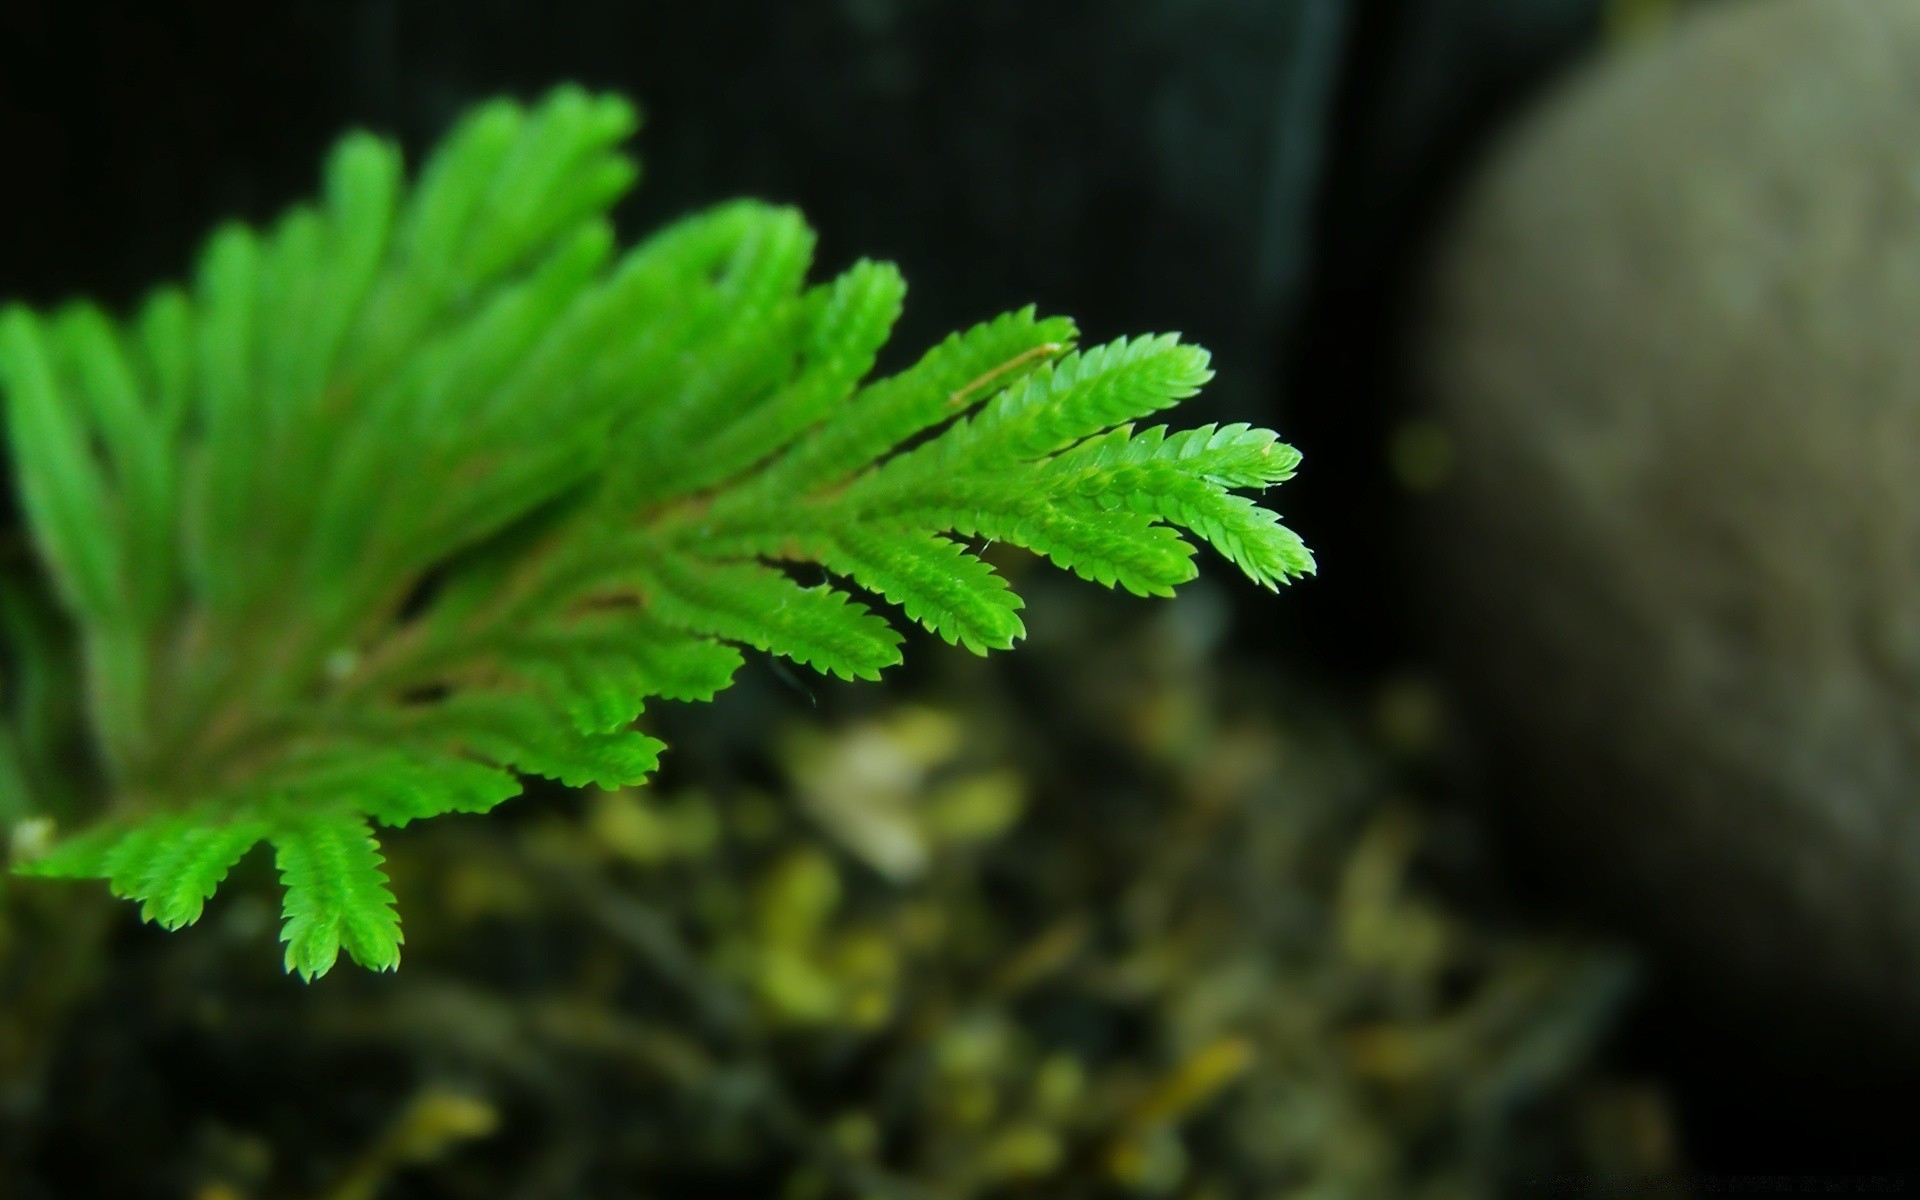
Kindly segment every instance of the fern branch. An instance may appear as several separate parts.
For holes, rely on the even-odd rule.
[[[282,824],[275,832],[275,859],[286,893],[283,937],[287,969],[309,979],[329,971],[343,948],[359,963],[377,971],[397,968],[402,938],[394,898],[381,867],[383,860],[365,819],[337,812],[308,813]]]
[[[80,670],[88,739],[106,770],[101,821],[19,868],[35,875],[102,878],[163,927],[191,924],[251,846],[270,844],[284,885],[287,968],[311,979],[346,955],[377,970],[396,965],[402,938],[374,830],[448,813],[484,813],[517,793],[525,775],[614,788],[642,782],[664,747],[635,724],[654,700],[706,700],[733,681],[746,649],[781,655],[826,674],[869,680],[900,659],[903,636],[860,592],[973,653],[1009,647],[1024,634],[1019,596],[958,538],[1007,541],[1098,583],[1163,596],[1196,573],[1194,537],[1269,588],[1314,570],[1305,546],[1250,495],[1290,479],[1299,457],[1268,432],[1237,424],[1175,433],[1133,424],[1190,396],[1211,377],[1206,353],[1167,334],[1077,349],[1073,323],[1020,309],[947,338],[902,372],[868,378],[900,314],[906,288],[893,266],[865,261],[810,285],[815,238],[797,212],[745,200],[690,216],[622,253],[607,212],[637,173],[619,147],[636,122],[625,102],[563,87],[534,107],[491,103],[461,122],[410,185],[398,149],[366,133],[346,137],[323,166],[322,197],[261,231],[232,225],[214,233],[189,284],[159,290],[126,321],[80,305],[50,317],[16,306],[0,312],[0,382],[16,488],[47,584],[74,629],[23,655],[0,718],[0,802],[42,784],[49,747],[73,742],[49,676]],[[10,591],[0,601],[10,643],[21,642],[23,608]]]

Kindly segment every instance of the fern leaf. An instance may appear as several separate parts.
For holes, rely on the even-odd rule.
[[[115,862],[115,882],[117,893],[140,902],[142,919],[159,923],[164,929],[176,929],[200,919],[204,906],[231,869],[268,832],[264,822],[245,818],[220,824],[202,819],[186,823],[153,846],[131,891],[118,891],[122,870],[132,866]]]
[[[380,746],[347,746],[297,762],[272,780],[273,790],[284,804],[324,808],[347,803],[383,825],[400,828],[417,819],[452,813],[484,813],[521,792],[521,785],[514,773],[458,756]]]
[[[730,683],[742,660],[734,647],[679,631],[638,609],[624,613],[597,614],[569,621],[564,626],[539,630],[515,641],[507,655],[510,670],[541,685],[583,733],[611,732],[637,719],[647,699],[707,700]]]
[[[577,87],[560,88],[525,122],[486,190],[455,266],[469,281],[488,278],[526,260],[535,250],[582,220],[595,217],[630,187],[638,172],[628,160],[608,151],[629,136],[638,122],[632,107],[616,97],[593,97]]]
[[[636,427],[624,451],[632,456],[631,489],[623,489],[620,496],[631,503],[671,493],[677,463],[696,447],[703,433],[720,420],[745,413],[789,375],[804,333],[799,292],[812,257],[815,237],[796,211],[755,205],[738,205],[732,210],[739,225],[737,239],[716,286],[717,311],[726,313],[724,325],[714,332],[711,351],[676,365],[671,392],[655,405],[645,429]]]
[[[286,968],[310,980],[328,972],[344,948],[357,963],[377,971],[397,968],[402,937],[394,898],[381,867],[384,860],[364,818],[347,811],[323,811],[298,815],[273,829],[276,864],[285,890],[283,931]]]
[[[754,564],[667,560],[652,571],[655,587],[647,601],[661,619],[688,631],[723,638],[787,657],[822,672],[846,679],[877,679],[881,670],[900,661],[900,636],[887,622],[826,584],[806,588],[774,570]]]
[[[1078,334],[1072,322],[1062,318],[1036,319],[1031,307],[1007,314],[948,338],[905,372],[866,386],[846,407],[744,489],[751,498],[789,494],[832,482],[867,467],[908,439],[958,416],[1000,390],[1018,384],[1072,344]]]
[[[850,576],[857,583],[900,605],[906,615],[951,643],[958,643],[977,654],[1009,647],[1026,632],[1017,613],[1024,604],[992,568],[948,538],[909,530],[880,530],[856,526],[840,532],[820,548],[819,561],[831,570]]]
[[[1042,503],[1026,500],[996,511],[989,509],[950,512],[942,518],[954,532],[1010,543],[1042,555],[1057,566],[1106,587],[1118,586],[1138,596],[1171,596],[1175,587],[1196,577],[1192,546],[1180,538],[1177,531],[1142,514],[1124,511],[1106,511],[1085,502]]]
[[[348,135],[329,158],[324,173],[325,260],[314,293],[308,335],[295,343],[304,349],[296,365],[297,391],[310,403],[321,399],[325,383],[332,377],[349,334],[379,276],[390,247],[404,189],[404,168],[396,148],[367,134]]]
[[[387,284],[396,291],[409,287],[430,295],[448,295],[479,284],[476,259],[461,254],[486,194],[528,123],[527,113],[517,105],[503,100],[486,104],[465,117],[425,168],[400,221],[398,236],[405,272]],[[370,315],[383,316],[385,305],[375,304]],[[427,316],[425,308],[413,310]]]
[[[1180,343],[1175,335],[1120,340],[1068,356],[1006,390],[985,407],[971,425],[953,430],[951,453],[965,455],[993,451],[1012,459],[1034,459],[1066,448],[1081,439],[1170,406],[1196,393],[1212,376],[1206,351]]]
[[[1201,490],[1185,496],[1172,489],[1164,494],[1144,496],[1135,504],[1192,530],[1247,574],[1255,582],[1272,590],[1294,577],[1313,573],[1314,561],[1299,537],[1280,523],[1278,514],[1260,507],[1246,497],[1213,490]]]
[[[553,779],[571,788],[595,784],[607,789],[641,784],[657,765],[664,743],[637,731],[583,732],[562,719],[537,697],[518,694],[480,694],[457,698],[414,720],[407,727],[422,737],[437,743],[454,742],[484,761],[522,773]]]
[[[190,404],[194,353],[192,314],[185,294],[177,288],[162,289],[146,300],[130,332],[134,365],[141,370],[140,384],[156,413],[158,426],[170,442],[177,434]]]
[[[232,866],[267,835],[267,823],[250,814],[238,814],[210,805],[185,815],[151,820],[130,828],[115,824],[65,840],[47,855],[16,867],[17,872],[49,878],[105,878],[115,896],[140,902],[142,918],[172,930],[194,922]]]
[[[131,598],[152,600],[146,611],[134,614],[144,626],[161,616],[155,607],[172,594],[172,522],[174,514],[174,463],[169,439],[152,407],[142,401],[117,330],[97,308],[80,304],[63,313],[52,330],[66,363],[65,377],[75,382],[74,393],[105,451],[105,461],[110,465],[128,559],[123,568]]]
[[[618,145],[637,123],[630,104],[567,86],[532,107],[497,101],[463,119],[410,185],[398,149],[371,134],[350,134],[324,163],[321,198],[257,232],[234,224],[214,233],[188,285],[160,289],[125,322],[83,305],[50,319],[16,306],[0,312],[0,376],[15,483],[45,578],[0,586],[0,619],[17,672],[0,713],[4,804],[62,799],[88,775],[58,769],[72,745],[90,744],[104,767],[99,807],[116,815],[16,869],[39,876],[100,878],[168,929],[192,922],[250,846],[271,843],[285,889],[286,966],[310,979],[347,956],[377,970],[397,964],[400,930],[372,828],[497,807],[534,775],[572,786],[630,787],[649,777],[664,747],[635,723],[656,700],[706,700],[731,683],[749,647],[846,679],[871,679],[901,658],[902,633],[860,598],[869,592],[944,640],[980,654],[1023,637],[1020,597],[961,538],[1012,543],[1094,582],[1158,597],[1194,576],[1201,541],[1268,588],[1314,570],[1302,543],[1250,495],[1290,479],[1299,457],[1269,432],[1238,424],[1176,432],[1134,424],[1190,395],[1211,377],[1205,352],[1164,335],[1077,349],[1073,323],[1017,310],[945,339],[903,372],[868,379],[901,312],[906,286],[891,265],[865,261],[810,287],[815,236],[794,210],[741,200],[680,220],[622,253],[608,211],[637,173]],[[57,597],[65,615],[38,614],[39,596]]]
[[[526,360],[540,342],[551,339],[561,315],[579,309],[596,273],[606,264],[612,245],[610,232],[598,225],[585,228],[553,251],[523,282],[494,294],[466,326],[423,349],[416,368],[403,372],[368,397],[367,410],[341,450],[341,468],[319,481],[302,573],[309,587],[324,588],[326,580],[350,577],[364,558],[420,557],[423,526],[436,528],[435,543],[454,546],[482,536],[499,521],[498,508],[535,504],[578,472],[558,471],[551,465],[560,455],[546,454],[538,478],[522,469],[507,477],[461,479],[463,459],[483,451],[469,448],[480,409],[512,373],[528,374]]]
[[[64,391],[57,378],[43,323],[29,311],[15,307],[0,313],[0,382],[8,399],[6,413],[18,487],[40,551],[68,605],[87,618],[104,624],[125,620],[126,595],[115,554],[118,521],[111,504],[108,483],[89,449],[89,433],[78,420],[80,409]]]
[[[1112,471],[1125,465],[1164,462],[1176,464],[1183,475],[1196,477],[1220,488],[1266,488],[1291,479],[1301,459],[1297,451],[1281,443],[1273,432],[1240,424],[1217,427],[1209,425],[1169,435],[1164,425],[1136,432],[1126,425],[1050,459],[1050,471],[1090,469]]]
[[[1159,428],[1132,437],[1125,428],[1050,460],[1044,472],[1057,495],[1087,497],[1101,507],[1126,506],[1136,512],[1162,518],[1199,535],[1258,584],[1269,588],[1315,570],[1313,558],[1299,537],[1279,523],[1278,515],[1227,489],[1233,486],[1269,486],[1291,476],[1299,454],[1284,446],[1276,453],[1270,433],[1229,426],[1226,430],[1205,429],[1163,440]]]
[[[727,480],[775,453],[844,403],[859,380],[869,372],[901,312],[906,285],[892,265],[862,262],[837,279],[820,300],[795,378],[762,403],[729,419],[712,422],[704,440],[690,444],[678,470],[666,466],[650,481],[649,494],[656,496],[696,490]]]
[[[195,415],[204,439],[196,474],[190,476],[185,535],[189,575],[196,596],[210,609],[224,616],[236,611],[244,601],[248,580],[246,557],[257,543],[250,535],[256,456],[263,441],[265,412],[247,404],[254,351],[254,314],[258,289],[259,255],[256,239],[244,228],[230,227],[215,236],[202,263],[195,302],[198,321],[195,351]]]

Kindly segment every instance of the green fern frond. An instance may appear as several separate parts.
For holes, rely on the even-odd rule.
[[[101,879],[168,929],[193,922],[231,869],[259,843],[270,845],[284,885],[287,968],[311,979],[345,954],[377,970],[397,964],[401,935],[374,831],[445,813],[483,813],[518,792],[523,775],[615,788],[644,781],[664,747],[634,726],[650,700],[705,700],[730,684],[750,647],[847,679],[871,679],[899,660],[903,635],[856,593],[897,606],[908,620],[978,654],[1021,638],[1020,597],[962,538],[1011,543],[1105,585],[1161,596],[1195,575],[1193,535],[1269,588],[1314,570],[1306,547],[1250,496],[1290,478],[1299,457],[1269,432],[1237,424],[1175,433],[1133,424],[1190,396],[1211,377],[1206,352],[1163,334],[1077,350],[1073,323],[1020,310],[951,336],[897,375],[868,379],[901,311],[906,287],[891,265],[861,261],[827,283],[808,284],[815,237],[794,211],[744,200],[689,217],[621,253],[606,214],[637,174],[619,147],[636,125],[627,103],[565,87],[532,108],[493,102],[463,120],[410,186],[396,147],[355,133],[326,159],[321,198],[260,231],[232,225],[215,232],[189,285],[160,290],[125,321],[80,304],[48,316],[15,305],[0,315],[0,378],[15,485],[50,591],[65,609],[71,651],[7,653],[26,672],[0,696],[6,788],[50,811],[47,662],[81,671],[103,816],[20,871]],[[0,592],[0,635],[18,641],[28,604]]]
[[[978,654],[1009,648],[1026,630],[1017,613],[1024,603],[990,566],[947,537],[909,528],[893,529],[849,525],[808,556],[901,607],[905,615],[952,643],[958,643]]]
[[[383,870],[379,847],[365,820],[347,813],[321,810],[282,824],[275,835],[275,860],[285,891],[283,939],[287,969],[310,979],[329,971],[343,947],[355,961],[376,971],[397,968],[402,937],[394,899]]]

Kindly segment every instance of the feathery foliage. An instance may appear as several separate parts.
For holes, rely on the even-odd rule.
[[[644,781],[663,747],[634,724],[649,699],[706,700],[728,685],[750,646],[840,677],[870,679],[900,658],[901,633],[855,593],[873,593],[947,641],[982,654],[1021,637],[1020,600],[966,539],[1011,542],[1095,582],[1161,596],[1195,574],[1188,530],[1269,588],[1314,568],[1301,541],[1237,489],[1260,490],[1290,478],[1299,457],[1269,432],[1235,424],[1174,433],[1133,423],[1192,394],[1210,378],[1206,353],[1166,335],[1077,350],[1072,323],[1019,310],[950,337],[896,376],[867,379],[903,305],[904,283],[891,265],[862,261],[827,283],[808,283],[814,236],[793,210],[740,201],[691,216],[620,253],[607,212],[637,174],[619,148],[636,124],[628,104],[566,87],[530,109],[498,101],[468,116],[409,185],[396,147],[366,134],[349,135],[327,159],[322,197],[261,232],[234,224],[215,232],[188,284],[160,289],[126,320],[81,302],[50,314],[13,306],[0,315],[0,374],[12,471],[46,586],[0,591],[0,627],[15,669],[0,735],[0,812],[57,811],[59,722],[46,714],[61,672],[76,676],[105,815],[18,869],[45,876],[97,877],[168,929],[193,922],[230,869],[258,843],[270,843],[285,889],[286,966],[311,978],[347,955],[377,970],[396,966],[402,936],[373,829],[449,812],[483,813],[519,791],[521,775],[613,788]],[[835,582],[802,584],[793,565],[824,567]]]

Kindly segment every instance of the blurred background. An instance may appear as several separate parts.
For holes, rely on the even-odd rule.
[[[890,684],[854,690],[757,666],[720,703],[663,717],[672,760],[658,786],[630,795],[531,794],[496,817],[392,838],[409,960],[392,978],[343,970],[310,989],[277,976],[269,887],[236,888],[196,930],[167,938],[82,891],[13,884],[0,900],[0,1195],[260,1197],[663,1196],[1559,1196],[1554,1180],[1611,1173],[1696,1188],[1733,1174],[1908,1169],[1920,1060],[1920,508],[1915,502],[1920,146],[1903,129],[1920,96],[1920,20],[1903,0],[810,0],[804,4],[344,0],[257,5],[12,1],[0,7],[0,295],[44,304],[85,293],[119,306],[188,269],[204,231],[224,217],[260,221],[313,190],[320,153],[350,125],[395,134],[416,158],[472,102],[576,81],[639,101],[644,182],[621,212],[633,237],[688,209],[742,194],[798,205],[818,228],[823,271],[863,256],[896,260],[913,286],[895,352],[1020,304],[1077,317],[1090,340],[1174,329],[1212,349],[1219,379],[1176,422],[1248,421],[1278,428],[1306,463],[1272,502],[1318,553],[1322,574],[1274,598],[1215,570],[1176,602],[1138,604],[1026,572],[1031,644],[989,664],[924,645]]]

